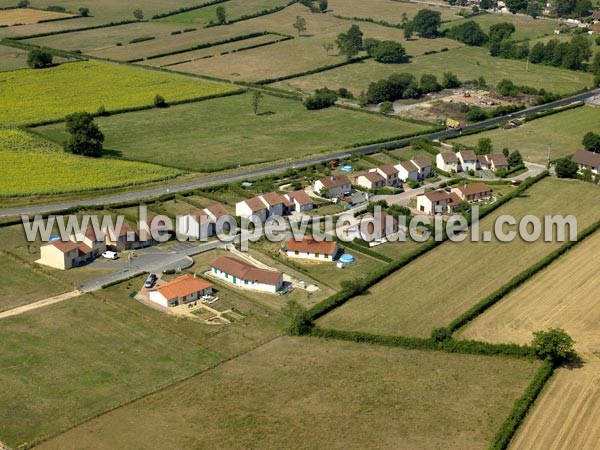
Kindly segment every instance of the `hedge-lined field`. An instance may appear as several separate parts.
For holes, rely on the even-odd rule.
[[[41,10],[29,8],[17,8],[15,9],[10,9],[0,10],[0,26],[6,25],[10,26],[15,25],[33,24],[41,21],[52,20],[71,17],[74,15],[72,14]]]
[[[494,86],[503,79],[510,79],[517,85],[524,85],[562,94],[575,92],[587,86],[592,86],[593,78],[591,73],[561,69],[537,64],[530,64],[527,72],[525,61],[521,61],[490,57],[486,48],[472,47],[464,47],[432,55],[418,56],[412,59],[410,63],[398,65],[390,64],[381,64],[374,61],[367,61],[362,64],[355,64],[320,73],[282,82],[276,86],[288,89],[312,90],[326,86],[334,89],[345,87],[355,92],[366,90],[371,82],[388,77],[393,73],[408,72],[419,78],[425,73],[436,74],[440,80],[442,75],[446,71],[454,72],[461,80],[473,80],[483,76],[488,84]]]
[[[582,148],[581,142],[584,134],[588,132],[600,129],[600,112],[597,107],[585,106],[535,120],[520,127],[508,130],[500,129],[472,135],[449,141],[450,143],[457,142],[467,145],[476,145],[480,138],[491,138],[496,152],[505,147],[521,150],[524,160],[543,164],[547,163],[548,153],[548,145],[551,144],[551,160],[571,155],[577,150]]]
[[[251,103],[251,94],[246,94],[177,106],[166,109],[156,109],[100,118],[96,120],[106,136],[105,148],[122,152],[121,157],[202,172],[213,171],[255,163],[287,159],[298,159],[305,156],[326,151],[331,151],[362,142],[426,130],[427,126],[339,108],[331,108],[309,112],[300,102],[266,95],[261,103],[258,116],[253,113]],[[36,129],[55,140],[60,141],[66,138],[62,123]]]
[[[298,448],[322,448],[325,443],[335,443],[335,448],[370,448],[393,449],[440,448],[480,449],[485,447],[509,412],[515,399],[523,393],[539,363],[534,361],[433,352],[417,351],[340,341],[286,337],[275,340],[199,376],[96,418],[42,444],[41,449],[69,448],[75,444],[80,447],[103,449],[122,447],[186,448],[195,441],[208,448],[248,449]],[[165,424],[165,414],[179,418]]]
[[[0,129],[0,164],[3,168],[3,175],[0,179],[0,195],[5,197],[73,192],[120,187],[164,180],[182,174],[180,170],[144,163],[117,160],[108,158],[96,159],[64,153],[59,147],[36,138],[21,130]]]
[[[274,8],[284,6],[288,4],[290,0],[230,0],[221,4],[217,4],[175,15],[162,19],[162,21],[167,22],[183,24],[194,23],[192,24],[204,25],[217,22],[216,9],[220,6],[225,8],[227,21],[238,19],[243,16],[251,15],[266,10],[270,10]]]
[[[0,103],[0,125],[21,125],[61,119],[70,113],[79,111],[96,112],[102,105],[108,111],[152,105],[155,96],[159,94],[165,98],[167,102],[210,96],[233,91],[233,87],[164,74],[152,71],[90,61],[64,64],[59,66],[41,70],[26,70],[0,73],[0,85],[5,93],[10,93],[8,100]]]
[[[461,243],[447,242],[417,259],[369,289],[367,294],[352,299],[317,321],[323,327],[382,334],[427,337],[434,328],[444,326],[524,270],[560,246],[557,242],[546,243],[542,241],[527,243],[517,238],[509,243],[503,243],[495,239],[488,243],[471,242],[468,238]],[[513,199],[482,220],[481,231],[493,229],[494,219],[503,214],[511,215],[518,220],[527,213],[539,217],[548,214],[573,214],[577,217],[579,231],[597,220],[598,200],[598,187],[583,182],[545,179],[526,191],[525,195]]]

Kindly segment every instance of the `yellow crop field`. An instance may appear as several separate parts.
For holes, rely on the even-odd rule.
[[[33,136],[24,131],[11,129],[0,129],[0,164],[3,168],[3,175],[0,179],[0,197],[5,197],[63,193],[112,188],[158,181],[181,175],[181,171],[151,164],[111,159],[91,158],[64,153],[60,148]]]
[[[237,89],[230,86],[164,74],[157,72],[105,63],[86,61],[59,65],[53,68],[0,73],[0,95],[7,100],[0,103],[0,125],[22,125],[60,119],[71,113],[80,111],[95,112],[102,106],[109,112],[127,108],[151,105],[155,96],[159,94],[168,102],[204,97],[228,92]]]
[[[69,17],[73,17],[73,14],[41,10],[29,8],[17,8],[15,9],[0,10],[0,26],[6,26],[30,24],[37,23],[43,20],[49,20]]]

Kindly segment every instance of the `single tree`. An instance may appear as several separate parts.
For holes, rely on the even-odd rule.
[[[31,5],[30,4],[29,0],[20,0],[17,7],[20,8],[27,8]]]
[[[514,167],[519,166],[523,164],[523,159],[521,153],[517,150],[512,151],[507,158],[507,161],[511,167]]]
[[[508,158],[509,154],[510,154],[509,149],[505,147],[505,148],[502,149],[502,153],[505,158]]]
[[[403,12],[401,16],[401,24],[403,24],[403,25],[409,22],[409,20],[406,12]]]
[[[90,12],[89,8],[85,7],[81,7],[80,9],[79,7],[79,12],[82,17],[88,17],[90,13]]]
[[[299,36],[302,32],[306,31],[306,20],[300,16],[296,16],[296,20],[293,26],[298,32]]]
[[[418,32],[422,37],[429,38],[436,37],[439,33],[439,28],[441,24],[441,14],[440,12],[427,9],[420,9],[413,19],[412,23],[414,31]]]
[[[575,355],[574,346],[574,341],[563,329],[553,328],[546,331],[537,331],[533,333],[534,338],[532,342],[532,346],[536,354],[539,358],[552,361],[555,364],[559,364],[565,361]]]
[[[38,69],[50,66],[53,61],[53,57],[51,53],[44,51],[40,49],[35,48],[30,51],[28,55],[27,62],[28,66],[34,69]]]
[[[300,336],[309,333],[314,326],[314,324],[307,310],[295,300],[289,300],[282,312],[288,319],[287,331],[289,335],[296,336]]]
[[[155,107],[160,108],[166,108],[168,105],[164,98],[160,95],[158,93],[155,97],[153,102]]]
[[[143,20],[144,16],[144,15],[141,9],[136,9],[133,11],[133,15],[135,19],[139,21]]]
[[[264,97],[263,93],[260,91],[254,91],[252,95],[252,108],[255,115],[259,114],[258,113],[259,107]]]
[[[403,28],[403,33],[404,37],[406,40],[410,40],[412,37],[413,31],[413,27],[411,23],[406,23],[404,27]]]
[[[381,63],[401,63],[406,61],[406,51],[404,47],[399,43],[391,40],[386,40],[388,41],[383,41],[377,46],[373,52],[373,56],[375,60]]]
[[[224,7],[222,6],[218,6],[216,9],[217,22],[220,24],[225,24],[227,19],[226,18],[226,11]]]
[[[380,113],[388,115],[389,114],[393,114],[394,112],[393,102],[387,101],[380,104]]]
[[[448,89],[459,87],[461,84],[460,80],[458,78],[454,73],[450,72],[445,72],[443,75],[443,79],[442,84],[443,88]]]
[[[103,149],[104,136],[96,124],[92,115],[88,113],[82,112],[80,113],[74,113],[66,117],[66,130],[70,135],[65,145],[65,151],[75,154],[92,157],[101,157]]]
[[[441,90],[441,86],[438,82],[436,76],[432,74],[422,74],[420,81],[420,88],[423,93],[437,92]]]
[[[324,44],[323,42],[323,47],[325,50],[328,57],[330,55],[330,51],[332,50],[334,46],[333,43],[329,42],[325,42]]]
[[[492,141],[490,138],[480,138],[478,141],[476,148],[476,154],[480,155],[491,154],[493,150],[493,146]]]
[[[327,11],[328,7],[328,0],[319,0],[319,10],[323,13],[325,13]]]
[[[575,178],[577,174],[579,169],[578,165],[569,158],[565,157],[566,158],[559,159],[556,164],[555,170],[558,178]]]
[[[351,41],[358,50],[363,50],[363,33],[360,29],[358,25],[352,25],[349,29],[346,34],[347,39]]]
[[[356,56],[359,52],[358,48],[352,40],[348,39],[346,34],[340,34],[336,40],[337,45],[339,50],[339,54],[345,55],[349,61]]]
[[[600,153],[600,134],[595,133],[590,131],[584,135],[582,142],[583,145],[586,150],[597,153]]]

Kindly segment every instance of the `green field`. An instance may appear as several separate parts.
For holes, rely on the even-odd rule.
[[[444,326],[525,269],[529,267],[558,247],[561,243],[537,241],[531,244],[518,239],[506,244],[495,239],[490,242],[472,242],[468,238],[460,243],[447,242],[429,252],[370,288],[367,294],[352,299],[319,320],[319,325],[332,328],[354,330],[380,334],[429,336],[433,328]],[[575,214],[578,222],[578,229],[582,230],[598,218],[597,213],[600,203],[600,188],[587,183],[554,179],[545,179],[485,218],[481,223],[481,231],[493,229],[494,219],[503,214],[512,215],[517,221],[529,213],[539,217],[549,214]]]
[[[17,69],[27,68],[27,52],[24,50],[2,45],[0,48],[0,71],[14,70]]]
[[[581,143],[584,133],[600,129],[600,111],[597,107],[585,106],[539,119],[520,127],[508,130],[499,129],[448,141],[457,142],[471,146],[475,145],[480,138],[492,138],[494,149],[498,151],[505,147],[519,150],[526,161],[546,164],[548,159],[548,146],[551,145],[551,160],[571,155],[577,150],[583,148]]]
[[[225,8],[227,21],[238,19],[243,16],[254,14],[265,10],[269,10],[276,7],[288,5],[289,0],[230,0],[222,4],[214,5],[171,16],[161,20],[167,22],[185,24],[200,24],[205,25],[212,22],[217,23],[216,9],[219,7]]]
[[[96,112],[102,105],[108,111],[152,105],[154,97],[160,93],[168,102],[213,95],[235,90],[231,87],[175,76],[171,76],[156,72],[105,63],[91,62],[76,62],[41,70],[27,70],[0,73],[0,86],[5,96],[10,91],[10,101],[4,102],[0,105],[0,125],[21,125],[64,118],[68,114],[79,111]]]
[[[440,448],[480,449],[485,447],[524,389],[538,364],[530,361],[432,352],[412,351],[345,342],[286,337],[278,339],[189,380],[101,416],[40,445],[40,449],[93,448],[98,450],[120,448],[226,448],[230,449],[333,448],[427,449]]]
[[[65,153],[60,147],[33,136],[22,130],[0,128],[0,163],[4,168],[4,175],[0,180],[0,197],[6,197],[77,192],[143,184],[175,177],[181,174],[180,170],[144,163],[117,160],[108,158],[91,158]]]
[[[66,292],[70,290],[67,286],[57,282],[54,280],[30,269],[28,267],[5,256],[0,255],[0,273],[4,274],[0,279],[0,288],[2,292],[0,299],[0,312]]]
[[[476,47],[464,47],[441,53],[413,58],[410,63],[397,65],[381,64],[371,60],[341,67],[328,71],[276,83],[274,86],[286,89],[298,89],[309,91],[326,86],[333,89],[345,87],[356,93],[367,89],[370,83],[389,76],[394,73],[405,72],[411,73],[418,77],[425,73],[436,74],[440,79],[444,72],[450,71],[456,74],[460,80],[473,80],[483,76],[489,85],[495,85],[503,79],[511,79],[515,84],[541,88],[558,93],[572,93],[592,84],[592,75],[589,73],[565,70],[541,65],[530,64],[527,72],[525,61],[521,61],[490,57],[487,49]]]
[[[351,111],[339,108],[332,108],[316,111],[308,111],[300,102],[266,95],[261,106],[259,115],[254,115],[251,105],[251,94],[246,94],[178,106],[160,110],[156,109],[98,119],[98,124],[106,136],[105,147],[121,153],[123,158],[149,162],[201,172],[212,171],[255,163],[287,159],[296,159],[316,153],[339,149],[353,144],[425,130],[426,126]],[[55,140],[64,139],[63,125],[53,125],[37,129]]]
[[[513,24],[516,30],[510,39],[519,40],[534,39],[546,35],[552,35],[556,26],[556,22],[549,20],[535,20],[529,17],[517,16],[510,14],[485,14],[474,17],[455,21],[446,25],[442,26],[442,30],[471,20],[479,24],[484,32],[488,32],[490,27],[495,24],[508,22]]]

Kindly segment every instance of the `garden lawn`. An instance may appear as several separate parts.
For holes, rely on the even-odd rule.
[[[428,336],[434,328],[448,325],[453,320],[524,270],[528,268],[557,248],[562,243],[537,241],[533,243],[526,243],[518,238],[509,243],[504,243],[494,239],[490,242],[473,242],[468,238],[460,243],[446,242],[371,287],[365,295],[357,296],[318,320],[318,324],[324,327],[389,335]],[[525,215],[532,214],[541,219],[546,215],[575,215],[578,222],[578,230],[582,230],[598,219],[598,211],[600,207],[600,187],[584,182],[553,179],[544,179],[529,189],[520,197],[514,198],[484,219],[480,225],[481,231],[493,229],[495,218],[504,214],[511,215],[518,221]]]
[[[202,347],[185,336],[153,325],[137,315],[115,307],[91,296],[83,296],[24,314],[3,319],[0,329],[2,348],[0,355],[0,403],[5,406],[0,410],[0,437],[13,448],[57,433],[113,407],[197,372],[204,370],[221,360],[219,355]]]
[[[21,125],[61,119],[70,113],[82,111],[95,112],[102,106],[108,111],[152,105],[155,96],[159,94],[165,98],[167,102],[210,96],[233,91],[233,87],[201,81],[145,70],[111,64],[88,61],[64,64],[53,68],[0,73],[0,86],[5,93],[10,92],[10,101],[3,102],[0,106],[0,125]]]
[[[298,101],[266,95],[261,103],[258,116],[252,112],[251,95],[247,94],[176,106],[166,109],[156,109],[96,119],[106,137],[105,148],[122,153],[122,158],[150,162],[200,172],[214,171],[256,163],[288,159],[297,159],[317,153],[334,150],[377,139],[391,138],[427,129],[422,125],[339,108],[331,108],[310,112]],[[66,138],[62,123],[36,129],[54,140],[62,141]]]
[[[572,155],[577,150],[582,148],[581,142],[584,134],[590,131],[596,131],[600,129],[600,110],[596,107],[584,106],[535,120],[513,129],[506,130],[500,129],[463,137],[449,142],[457,142],[471,146],[475,146],[480,138],[491,138],[496,152],[507,146],[511,150],[518,149],[526,161],[544,164],[548,162],[548,146],[551,146],[551,160]]]
[[[366,91],[370,83],[389,76],[395,73],[408,72],[420,78],[422,74],[435,74],[440,81],[444,72],[450,71],[457,75],[460,80],[473,80],[483,76],[488,84],[494,86],[503,79],[510,79],[517,85],[535,87],[562,94],[573,93],[593,83],[592,74],[578,71],[573,71],[541,65],[530,64],[527,72],[525,61],[506,59],[489,56],[487,49],[476,47],[463,47],[436,54],[414,57],[408,64],[381,64],[371,60],[334,69],[328,71],[276,83],[274,86],[286,89],[300,89],[309,91],[326,86],[332,89],[345,87],[354,92]]]
[[[283,337],[177,385],[110,412],[43,443],[39,449],[63,449],[75,446],[100,450],[119,448],[215,448],[241,449],[322,448],[326,442],[335,448],[426,449],[441,448],[480,449],[485,447],[513,406],[514,400],[522,394],[539,363],[534,361],[407,350],[346,342],[301,338]],[[175,416],[178,420],[164,420]]]

